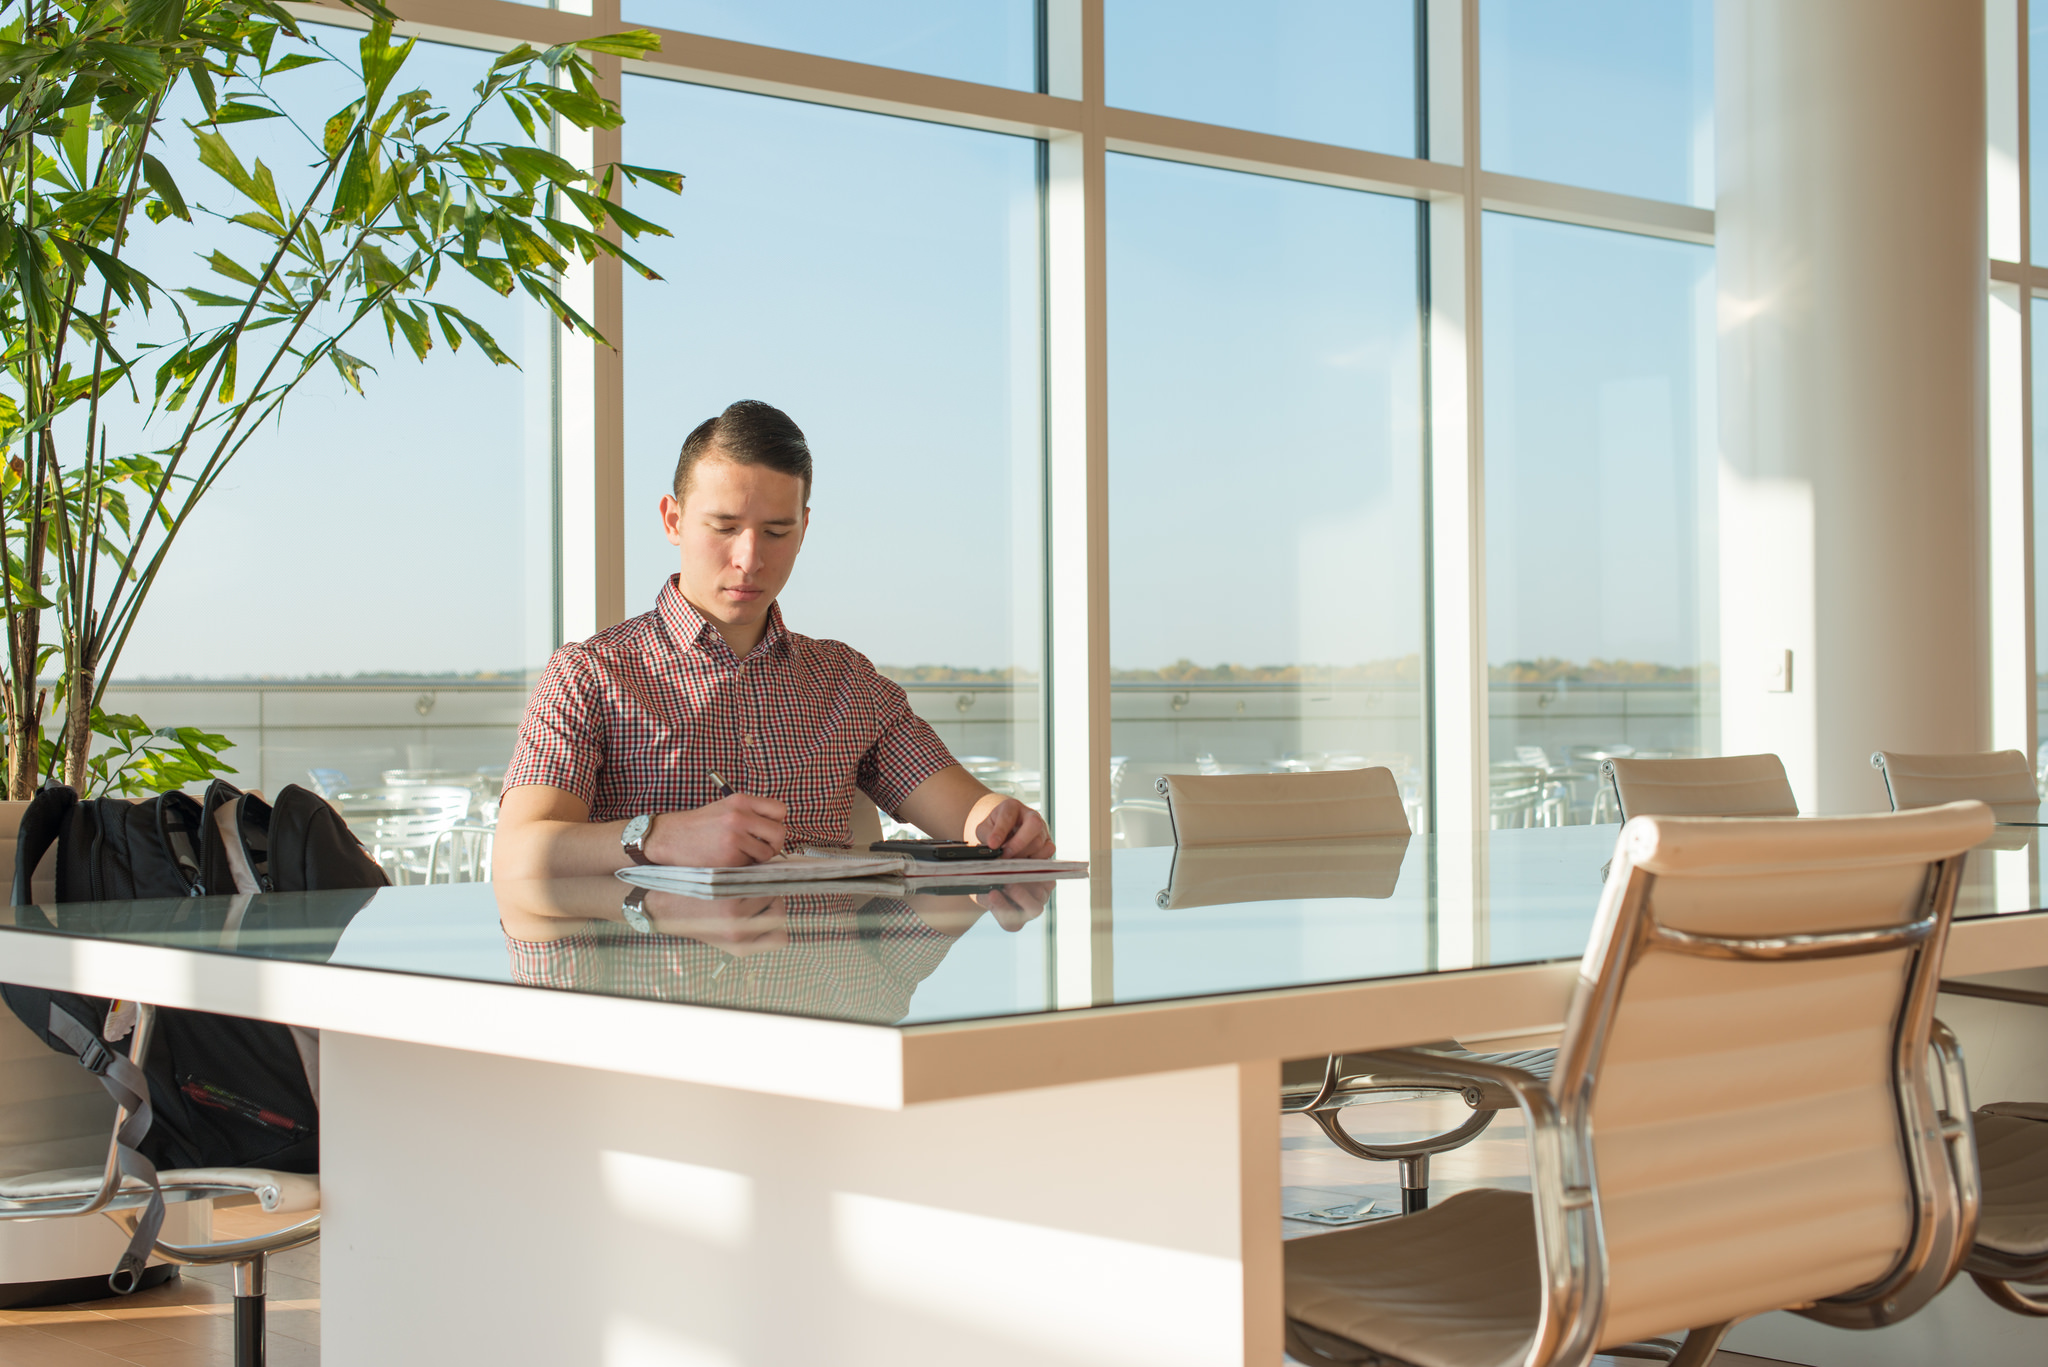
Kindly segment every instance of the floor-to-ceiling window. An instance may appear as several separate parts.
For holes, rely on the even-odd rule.
[[[1718,616],[1716,612],[1713,250],[1695,242],[1494,212],[1483,217],[1485,603],[1490,804],[1496,825],[1615,819],[1596,766],[1606,756],[1686,756],[1718,753]],[[1650,7],[1613,0],[1566,5],[1484,0],[1481,11],[1482,149],[1488,169],[1676,203],[1712,204],[1711,6],[1703,1]]]
[[[667,211],[676,235],[648,243],[642,258],[664,278],[627,277],[624,310],[626,611],[646,612],[676,563],[656,513],[688,431],[738,398],[762,399],[784,409],[807,433],[815,463],[811,526],[781,607],[790,630],[849,642],[900,683],[962,761],[996,787],[1041,801],[1043,352],[1039,144],[1027,139],[636,76],[625,80],[625,160],[687,166],[688,190],[681,202],[651,191],[631,198],[650,217]]]
[[[1391,767],[1419,814],[1424,756],[1421,361],[1416,205],[1393,197],[1115,155],[1108,166],[1112,735],[1118,799],[1148,799],[1159,774]],[[1127,807],[1118,825],[1134,840],[1142,824]]]
[[[1715,750],[1711,382],[1711,67],[1707,3],[1307,1],[1278,8],[1162,0],[628,0],[587,17],[416,1],[407,18],[475,47],[421,46],[417,69],[459,90],[489,49],[648,24],[664,44],[642,62],[599,61],[628,119],[621,134],[557,139],[564,156],[672,167],[688,177],[680,198],[629,188],[627,203],[675,232],[630,244],[661,281],[606,263],[565,283],[620,349],[615,364],[503,300],[474,301],[522,370],[491,369],[471,350],[420,369],[375,350],[372,396],[311,395],[213,497],[222,535],[192,543],[255,564],[319,557],[320,598],[270,574],[253,587],[276,630],[205,650],[161,615],[121,665],[126,681],[206,672],[318,681],[322,699],[278,691],[242,700],[272,787],[314,767],[365,778],[502,763],[528,673],[560,642],[647,608],[669,565],[652,513],[688,428],[738,397],[778,402],[809,432],[819,459],[811,539],[784,605],[795,630],[849,640],[899,680],[965,760],[1053,813],[1066,849],[1111,840],[1158,771],[1389,766],[1400,776],[1418,826],[1489,819],[1444,787],[1484,791],[1498,762],[1544,769],[1533,809],[1508,804],[1495,820],[1583,820],[1593,815],[1581,751]],[[172,566],[160,597],[190,607],[214,601],[225,557],[191,552]],[[239,726],[225,714],[190,715],[157,685],[153,722]]]

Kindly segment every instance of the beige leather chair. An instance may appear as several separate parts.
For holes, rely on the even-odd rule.
[[[1288,1242],[1285,1256],[1288,1351],[1305,1363],[1360,1363],[1376,1352],[1428,1367],[1584,1367],[1595,1352],[1689,1330],[1672,1361],[1702,1367],[1735,1321],[1786,1307],[1839,1327],[1879,1327],[1917,1311],[1953,1276],[1974,1229],[1976,1187],[1959,1055],[1932,1015],[1939,964],[1965,852],[1992,828],[1988,807],[1966,802],[1917,812],[1799,821],[1636,817],[1622,830],[1552,1078],[1403,1051],[1385,1054],[1389,1066],[1441,1067],[1512,1090],[1529,1127],[1532,1193],[1472,1190],[1404,1219]]]
[[[1623,822],[1640,815],[1747,817],[1797,817],[1798,806],[1780,759],[1774,753],[1710,758],[1660,759],[1610,758],[1601,763],[1614,792]]]
[[[1388,767],[1296,773],[1218,775],[1165,775],[1158,780],[1158,791],[1166,798],[1176,847],[1186,850],[1217,845],[1409,835],[1411,830],[1397,781]]]
[[[2022,1315],[2048,1318],[2048,1205],[2048,1102],[1999,1102],[1979,1108],[1973,1117],[1983,1195],[1975,1241],[1963,1265],[1978,1285],[1996,1304]],[[1975,983],[1944,982],[1942,992],[2038,1007],[2048,1007],[2048,992]]]
[[[2040,821],[2040,798],[2032,768],[2023,752],[2018,749],[1984,753],[1922,754],[1876,751],[1870,762],[1883,776],[1894,811],[1925,807],[1972,798],[1990,804],[1998,821],[2032,825]]]

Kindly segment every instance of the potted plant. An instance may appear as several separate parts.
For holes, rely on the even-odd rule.
[[[513,364],[488,331],[433,291],[445,271],[464,271],[503,295],[523,290],[569,328],[604,342],[556,288],[572,260],[614,256],[657,279],[619,240],[667,232],[612,202],[624,179],[682,189],[677,173],[622,165],[581,169],[546,147],[556,119],[583,129],[618,127],[623,116],[598,90],[592,55],[639,56],[659,47],[654,34],[637,30],[539,50],[523,45],[497,58],[463,107],[447,108],[402,78],[414,41],[393,38],[394,14],[378,0],[344,0],[373,22],[352,55],[320,45],[274,0],[5,0],[0,5],[0,198],[0,448],[0,603],[8,631],[1,671],[8,799],[23,802],[47,779],[90,793],[162,791],[228,772],[225,737],[103,712],[105,690],[169,552],[220,475],[308,376],[330,366],[361,393],[368,366],[343,345],[367,326],[424,361],[436,344],[475,346],[496,364]],[[293,73],[318,65],[350,71],[350,98],[308,133],[312,189],[296,198],[281,190],[271,168],[236,152],[237,127],[293,115],[285,100]],[[203,282],[153,280],[133,264],[132,243],[158,224],[198,218],[254,230],[261,253],[212,252]],[[190,139],[207,184],[179,184],[161,155],[167,138]],[[144,440],[121,443],[107,417],[116,397],[145,404]],[[509,111],[526,137],[510,142],[481,136],[477,120],[492,107]],[[180,120],[170,113],[181,95],[202,117]],[[167,309],[178,321],[169,341],[160,340]]]

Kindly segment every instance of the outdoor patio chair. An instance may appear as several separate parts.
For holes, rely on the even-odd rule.
[[[1799,821],[1637,817],[1622,829],[1554,1069],[1548,1081],[1511,1068],[1405,1050],[1374,1055],[1387,1068],[1441,1073],[1512,1092],[1528,1128],[1532,1191],[1469,1190],[1414,1216],[1287,1243],[1285,1301],[1287,1350],[1305,1364],[1362,1364],[1383,1355],[1422,1367],[1585,1367],[1596,1352],[1618,1348],[1702,1367],[1736,1321],[1785,1308],[1842,1328],[1874,1328],[1906,1318],[1930,1301],[1956,1272],[1975,1226],[1977,1188],[1960,1056],[1933,1016],[1938,971],[1965,853],[1993,827],[1984,804],[1960,803],[1919,812]]]
[[[464,822],[475,796],[470,788],[450,785],[402,785],[357,790],[340,794],[331,800],[357,837],[396,884],[424,881],[436,843],[443,833]]]

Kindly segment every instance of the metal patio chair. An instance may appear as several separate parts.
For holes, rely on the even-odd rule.
[[[1511,1068],[1403,1050],[1374,1055],[1389,1070],[1435,1071],[1512,1093],[1528,1127],[1532,1192],[1475,1189],[1409,1217],[1287,1243],[1285,1301],[1288,1351],[1305,1364],[1358,1364],[1388,1357],[1426,1367],[1581,1367],[1609,1349],[1703,1367],[1736,1321],[1785,1308],[1842,1328],[1877,1328],[1917,1312],[1954,1276],[1976,1225],[1977,1186],[1960,1054],[1932,1015],[1941,957],[1965,854],[1993,827],[1985,805],[1962,803],[1910,813],[1794,821],[1637,817],[1622,830],[1552,1076],[1546,1081]]]
[[[341,794],[331,800],[356,836],[397,885],[424,880],[437,839],[466,819],[476,795],[468,787],[422,784],[363,789]]]

